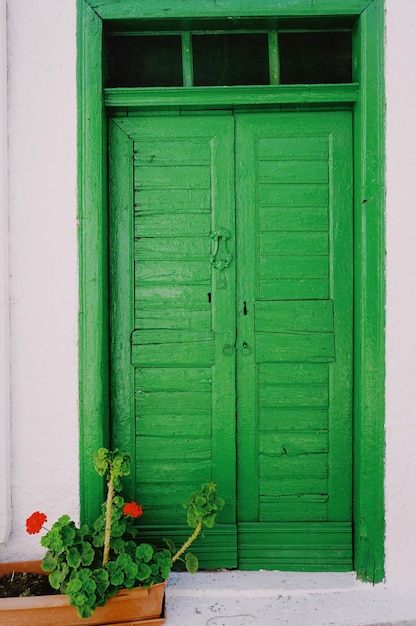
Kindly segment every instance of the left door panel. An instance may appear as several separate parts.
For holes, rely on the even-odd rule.
[[[234,124],[232,116],[145,117],[115,118],[109,121],[111,350],[112,445],[129,452],[133,460],[134,473],[129,480],[129,495],[143,505],[144,513],[142,520],[150,536],[170,536],[179,540],[187,533],[182,505],[192,490],[211,480],[218,484],[227,504],[219,525],[201,546],[201,564],[210,567],[210,542],[216,545],[216,566],[233,567],[236,563],[235,495],[236,490],[235,409],[235,362],[233,355],[235,336],[234,191]]]

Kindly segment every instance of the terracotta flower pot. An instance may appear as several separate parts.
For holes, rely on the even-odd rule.
[[[78,626],[82,625],[109,626],[142,626],[146,624],[161,625],[165,623],[166,617],[162,616],[165,586],[165,582],[153,586],[149,589],[138,587],[131,590],[121,590],[102,607],[97,608],[92,617],[84,619],[79,617],[75,608],[70,606],[68,597],[64,594],[11,598],[0,598],[0,624],[6,626]],[[0,563],[0,577],[14,572],[31,572],[45,574],[41,568],[40,561],[29,561],[12,563]]]

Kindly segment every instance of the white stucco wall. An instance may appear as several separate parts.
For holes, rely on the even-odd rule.
[[[416,326],[416,249],[415,242],[416,220],[416,75],[412,68],[416,54],[416,0],[386,0],[386,92],[387,106],[386,129],[386,205],[387,235],[386,376],[386,578],[391,582],[407,581],[413,577],[416,557]]]
[[[39,555],[38,537],[29,537],[24,530],[24,519],[35,510],[42,510],[53,520],[63,512],[78,516],[77,312],[78,306],[76,216],[76,29],[75,0],[8,0],[9,80],[9,208],[11,318],[11,379],[12,531],[7,548],[0,549],[0,561]],[[387,188],[387,248],[386,513],[386,573],[388,585],[407,581],[413,572],[416,555],[416,324],[416,247],[414,243],[416,183],[414,148],[416,144],[416,75],[411,64],[416,54],[416,0],[386,0]]]
[[[11,373],[12,532],[7,548],[0,551],[0,560],[40,553],[39,536],[31,537],[25,533],[25,518],[36,510],[44,511],[51,520],[66,512],[77,516],[79,509],[77,380],[77,310],[76,138],[76,0],[10,0],[8,4],[9,83],[9,214]]]

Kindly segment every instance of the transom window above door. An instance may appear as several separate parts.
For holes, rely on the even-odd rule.
[[[124,87],[179,87],[299,84],[352,83],[352,32],[350,28],[324,30],[320,29],[298,29],[275,29],[244,31],[232,30],[169,32],[112,32],[107,34],[106,45],[106,86],[111,88]]]

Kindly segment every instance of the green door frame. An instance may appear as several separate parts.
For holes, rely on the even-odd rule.
[[[104,97],[102,71],[103,27],[112,21],[144,18],[151,20],[167,17],[181,19],[240,17],[350,17],[356,18],[354,30],[355,49],[354,70],[360,87],[353,98],[350,85],[338,99],[353,103],[354,125],[354,227],[355,271],[354,355],[355,363],[354,386],[354,567],[360,577],[373,582],[380,582],[384,576],[384,309],[385,300],[384,269],[385,245],[384,230],[384,71],[382,42],[384,38],[384,0],[351,0],[347,4],[334,0],[315,0],[312,7],[310,0],[229,0],[189,0],[185,3],[169,0],[78,0],[78,96],[79,118],[78,134],[79,154],[78,178],[79,200],[79,259],[80,275],[79,344],[80,469],[81,515],[83,520],[94,519],[104,498],[102,480],[93,472],[91,460],[93,453],[101,446],[110,444],[109,398],[108,228],[107,219],[106,117],[105,105],[111,103],[111,95]],[[278,105],[287,102],[306,103],[308,89],[276,86],[271,97]],[[331,102],[331,88],[315,89],[318,100]],[[161,93],[159,105],[164,101]]]

